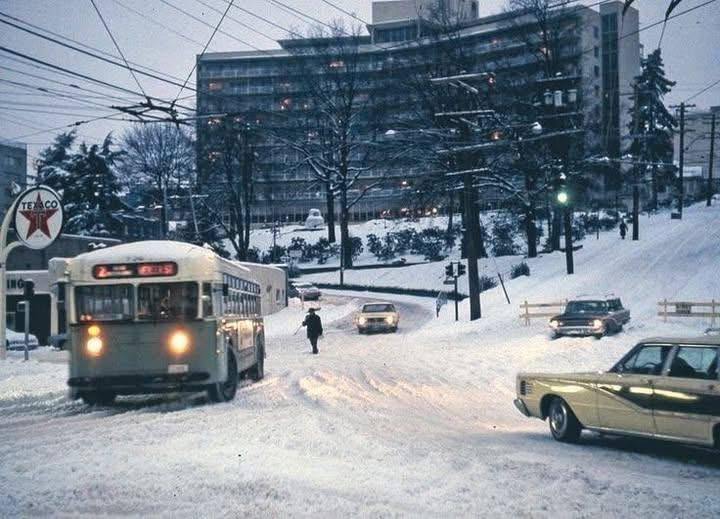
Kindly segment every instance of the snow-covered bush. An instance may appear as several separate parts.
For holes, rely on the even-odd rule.
[[[383,244],[380,238],[374,233],[367,234],[367,243],[368,251],[372,254],[378,257],[382,249]]]
[[[412,246],[412,252],[416,254],[422,254],[425,259],[431,261],[438,261],[443,259],[447,256],[441,253],[446,249],[448,240],[446,232],[436,227],[424,229],[422,232],[414,234]]]
[[[493,278],[482,274],[479,278],[480,292],[488,290],[497,286],[498,282]]]
[[[523,276],[530,276],[530,271],[529,267],[526,262],[522,262],[511,266],[510,276],[512,280],[513,279]]]
[[[517,243],[518,236],[517,223],[507,216],[503,217],[499,216],[493,219],[493,223],[490,240],[492,251],[495,256],[500,256],[515,255],[519,253],[519,247]]]
[[[363,245],[361,237],[350,237],[350,242],[351,256],[354,261],[363,251]]]

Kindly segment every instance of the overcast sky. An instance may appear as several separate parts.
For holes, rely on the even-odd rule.
[[[128,60],[175,77],[182,83],[208,39],[227,4],[225,0],[94,0],[119,45]],[[17,57],[0,51],[0,137],[27,142],[31,158],[60,131],[38,132],[110,113],[108,108],[83,105],[76,100],[45,96],[27,86],[13,85],[10,81],[74,92],[88,101],[106,106],[110,103],[127,104],[141,98],[20,63]],[[667,76],[678,82],[667,103],[679,103],[720,78],[720,0],[668,22],[662,44]],[[234,0],[245,12],[233,7],[220,29],[229,34],[217,33],[208,51],[253,50],[250,45],[261,48],[276,48],[275,39],[287,37],[286,29],[300,31],[313,22],[279,5],[276,1],[322,21],[344,18],[350,23],[359,23],[320,0]],[[1,12],[117,56],[117,52],[90,0],[0,0]],[[107,64],[2,24],[0,28],[0,46],[136,91],[140,89],[127,70]],[[78,128],[82,140],[97,141],[112,130],[118,136],[129,123],[101,120]],[[642,27],[662,19],[669,0],[636,0]],[[149,95],[164,99],[175,98],[180,88],[140,75],[140,85]],[[364,20],[370,20],[371,0],[331,0],[337,5]],[[699,108],[720,105],[720,88],[720,83],[692,100]],[[658,47],[662,26],[641,32],[641,41],[647,51]],[[480,0],[481,15],[497,13],[506,4],[506,0]],[[678,11],[702,4],[709,0],[684,0]],[[181,97],[191,96],[183,102],[194,105],[192,90],[185,90]],[[75,84],[98,92],[77,91],[67,84]],[[108,94],[133,100],[107,100]],[[66,84],[60,85],[28,74],[33,74]],[[196,18],[192,18],[171,6],[182,9]],[[249,13],[268,19],[274,26]],[[587,6],[595,1],[581,0]]]

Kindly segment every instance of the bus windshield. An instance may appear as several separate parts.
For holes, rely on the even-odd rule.
[[[198,315],[198,284],[193,282],[179,282],[175,283],[151,283],[138,285],[138,319],[142,321],[182,321],[196,319]]]
[[[80,286],[76,287],[76,305],[78,321],[120,321],[133,319],[133,285],[125,284],[123,285],[108,285]]]

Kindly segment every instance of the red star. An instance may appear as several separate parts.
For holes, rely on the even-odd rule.
[[[51,238],[50,231],[48,225],[48,220],[59,210],[55,209],[47,209],[43,207],[43,203],[39,193],[34,206],[32,210],[22,210],[20,212],[30,223],[26,238],[29,239],[33,233],[39,230],[48,237]]]

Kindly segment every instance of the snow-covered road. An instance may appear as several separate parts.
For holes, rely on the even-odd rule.
[[[303,336],[291,334],[303,312],[296,305],[268,319],[269,338],[266,377],[261,383],[245,385],[231,404],[206,405],[202,396],[121,399],[115,407],[91,409],[65,399],[66,368],[60,363],[12,360],[0,364],[0,516],[112,515],[193,516],[394,516],[717,517],[720,513],[720,460],[704,451],[662,444],[588,436],[581,445],[569,446],[552,442],[543,423],[523,418],[512,406],[514,373],[520,368],[542,366],[569,370],[612,360],[628,347],[628,339],[620,336],[598,341],[582,339],[549,342],[544,335],[526,331],[525,337],[499,342],[447,333],[447,324],[433,323],[432,300],[395,297],[404,319],[399,334],[360,336],[351,329],[351,314],[366,299],[330,294],[321,303],[327,331],[318,356],[311,355]]]

